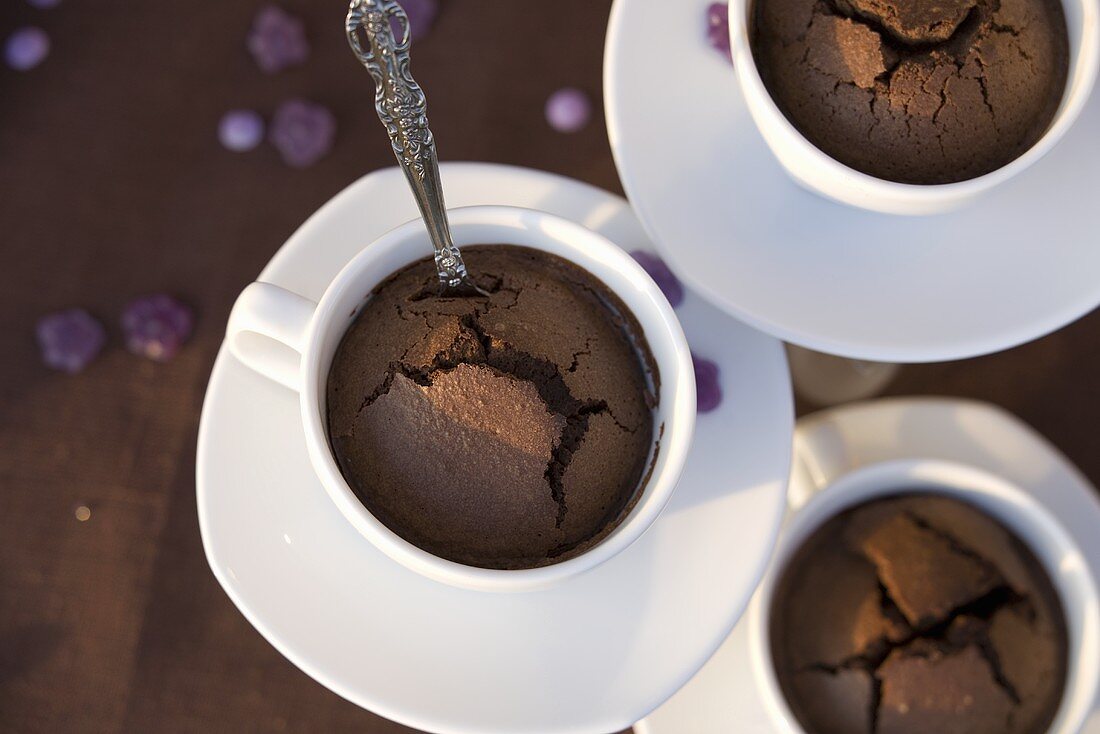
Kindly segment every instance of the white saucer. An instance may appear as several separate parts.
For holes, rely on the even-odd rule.
[[[920,458],[949,460],[985,469],[1029,490],[1063,523],[1095,570],[1100,564],[1100,508],[1095,489],[1061,453],[1021,421],[1000,409],[984,403],[949,399],[920,398],[879,400],[831,409],[801,419],[797,425],[790,493],[792,503],[799,504],[838,477],[860,467],[889,460]],[[740,623],[698,675],[663,706],[635,727],[636,734],[761,734],[773,731],[752,676],[747,623]],[[1083,734],[1100,734],[1100,711],[1095,712],[1083,730]]]
[[[506,595],[466,591],[432,582],[391,561],[354,530],[331,503],[309,467],[295,394],[249,371],[222,349],[206,395],[199,437],[197,479],[200,526],[208,560],[226,592],[255,627],[298,667],[343,697],[401,723],[435,732],[590,732],[600,734],[625,728],[652,710],[686,682],[723,641],[746,606],[774,544],[782,512],[790,459],[793,406],[781,343],[755,331],[689,294],[678,312],[695,352],[719,362],[725,399],[716,411],[700,416],[687,469],[665,513],[638,542],[597,569],[546,591]],[[369,241],[418,214],[401,173],[391,168],[362,178],[319,210],[278,252],[259,277],[310,297],[318,298],[336,271]],[[583,223],[630,250],[650,247],[625,200],[584,184],[531,170],[484,164],[449,164],[441,169],[450,206],[496,203],[539,208]]]
[[[709,0],[686,0],[671,7],[659,0],[616,0],[611,15],[605,53],[604,90],[609,135],[621,178],[632,205],[669,264],[699,293],[744,321],[780,338],[820,351],[876,361],[915,362],[963,358],[1008,348],[1055,330],[1100,305],[1100,237],[1093,199],[1100,183],[1100,94],[1094,94],[1070,134],[1044,160],[970,208],[924,219],[875,214],[829,202],[796,186],[780,167],[753,124],[728,61],[705,43],[704,16]]]

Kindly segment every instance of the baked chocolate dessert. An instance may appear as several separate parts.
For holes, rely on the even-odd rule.
[[[1046,131],[1062,99],[1068,71],[1068,35],[1061,0],[755,0],[752,33],[753,55],[767,89],[782,112],[808,140],[836,160],[878,178],[913,184],[943,184],[974,178],[1001,167],[1028,150]]]
[[[587,271],[551,254],[514,246],[477,246],[462,249],[467,266],[488,297],[440,297],[434,264],[427,258],[399,271],[377,287],[346,333],[334,356],[327,385],[328,430],[332,448],[346,480],[366,507],[389,528],[408,541],[442,558],[484,568],[519,569],[548,565],[573,557],[600,541],[624,519],[644,484],[654,443],[653,408],[656,403],[657,370],[639,324],[618,297]]]
[[[811,734],[902,734],[936,732],[967,734],[1040,734],[1046,731],[1060,704],[1066,676],[1067,644],[1065,621],[1058,596],[1042,566],[1014,535],[979,509],[958,500],[930,494],[915,494],[869,502],[835,517],[818,529],[793,556],[780,579],[771,607],[770,642],[780,686],[800,724]]]

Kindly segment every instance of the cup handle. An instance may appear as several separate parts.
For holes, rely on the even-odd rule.
[[[301,372],[300,365],[307,330],[317,307],[315,302],[275,285],[254,281],[244,289],[235,302],[227,325],[227,341],[231,353],[249,368],[297,392],[301,390]]]
[[[799,509],[811,498],[829,484],[829,477],[820,465],[814,451],[815,447],[808,442],[803,433],[796,428],[793,442],[791,472],[788,485],[787,500],[788,507],[793,510]]]

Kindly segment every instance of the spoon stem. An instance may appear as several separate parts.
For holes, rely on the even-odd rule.
[[[390,138],[393,152],[406,177],[424,221],[435,252],[435,261],[441,285],[445,291],[471,285],[460,251],[453,243],[448,222],[434,138],[428,125],[425,94],[411,75],[409,52],[411,36],[407,15],[396,0],[351,0],[346,20],[346,34],[352,50],[374,79],[376,87],[375,108]],[[364,45],[360,40],[360,29],[368,42]],[[400,39],[394,36],[394,26],[400,31]]]

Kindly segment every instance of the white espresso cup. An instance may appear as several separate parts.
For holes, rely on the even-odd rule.
[[[805,734],[780,689],[771,651],[769,628],[774,589],[791,557],[813,533],[827,521],[846,510],[870,500],[912,491],[925,491],[956,498],[980,508],[1015,533],[1041,563],[1060,597],[1067,628],[1068,655],[1067,676],[1062,700],[1047,734],[1075,734],[1091,712],[1100,679],[1100,601],[1095,580],[1084,556],[1060,523],[1027,492],[981,469],[937,460],[902,460],[869,465],[841,477],[789,513],[768,573],[752,600],[748,614],[750,657],[755,682],[776,732]]]
[[[521,245],[562,257],[593,274],[621,299],[640,323],[659,372],[658,404],[654,417],[654,441],[652,470],[637,502],[620,524],[602,541],[574,558],[540,568],[516,570],[485,569],[464,565],[435,556],[398,536],[366,509],[345,481],[332,454],[326,430],[326,385],[331,361],[342,337],[375,286],[399,269],[431,254],[431,246],[422,219],[401,225],[367,246],[338,273],[318,303],[266,282],[251,283],[238,297],[228,322],[227,341],[231,352],[247,366],[298,393],[307,449],[315,473],[336,507],[366,539],[399,563],[430,578],[456,586],[483,591],[520,591],[542,588],[595,567],[628,547],[653,523],[667,503],[680,476],[690,446],[695,420],[695,380],[688,344],[674,312],[655,283],[628,254],[603,237],[575,223],[547,213],[506,206],[474,206],[449,211],[453,238],[457,245]]]
[[[754,0],[729,0],[729,24],[732,54],[737,78],[752,118],[770,149],[790,176],[804,188],[830,199],[864,209],[890,214],[921,215],[950,211],[971,202],[981,195],[1021,173],[1049,152],[1066,133],[1080,114],[1094,85],[1100,63],[1100,5],[1097,0],[1062,0],[1069,38],[1069,64],[1066,87],[1059,107],[1044,134],[1023,154],[996,170],[974,178],[954,183],[922,185],[893,182],[860,172],[836,160],[810,142],[784,115],[765,86],[756,64],[750,41]]]

